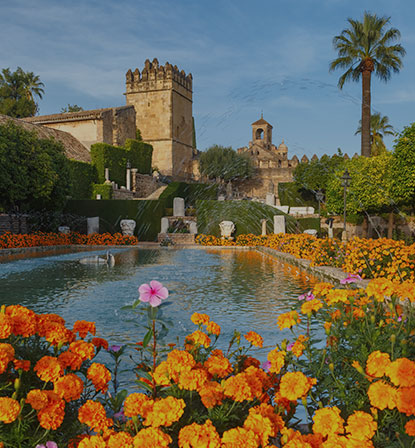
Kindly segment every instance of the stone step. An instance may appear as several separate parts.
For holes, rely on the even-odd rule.
[[[159,187],[158,189],[145,198],[145,199],[154,200],[159,199],[159,198],[161,194],[167,187],[167,185],[165,186]]]

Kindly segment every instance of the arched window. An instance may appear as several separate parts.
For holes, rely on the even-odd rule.
[[[256,131],[256,135],[255,135],[257,140],[262,140],[264,136],[264,132],[263,129],[259,128]]]

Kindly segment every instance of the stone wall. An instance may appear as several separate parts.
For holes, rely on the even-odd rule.
[[[18,215],[0,214],[0,234],[7,232],[24,234],[28,233],[27,215]]]
[[[157,179],[150,175],[145,175],[137,173],[136,176],[136,181],[135,186],[134,197],[139,198],[145,198],[147,197],[163,185],[161,182],[157,181]]]

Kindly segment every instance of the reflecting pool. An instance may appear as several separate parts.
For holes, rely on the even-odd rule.
[[[102,255],[105,251],[70,253],[40,257],[34,257],[0,263],[0,304],[21,304],[39,313],[53,312],[62,316],[70,327],[78,318],[96,322],[97,336],[106,338],[110,344],[126,344],[141,341],[145,331],[139,324],[144,322],[142,317],[130,311],[120,310],[125,305],[131,304],[138,296],[138,286],[154,279],[163,283],[170,291],[169,304],[165,309],[166,316],[173,320],[175,326],[170,330],[167,342],[183,341],[184,336],[197,328],[189,321],[193,312],[207,313],[222,329],[219,348],[226,349],[235,328],[242,333],[253,330],[263,336],[266,348],[252,353],[264,361],[269,348],[284,338],[293,338],[289,331],[280,332],[276,326],[277,315],[291,309],[299,295],[309,290],[316,280],[295,268],[281,263],[266,255],[255,251],[242,251],[227,249],[121,249],[112,250],[115,256],[115,266],[111,268],[105,265],[84,265],[78,261],[85,256]],[[126,359],[127,367],[133,367],[133,361]]]

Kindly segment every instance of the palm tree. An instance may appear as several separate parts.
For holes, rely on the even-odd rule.
[[[24,88],[26,95],[28,99],[34,101],[34,95],[38,96],[41,100],[44,93],[43,89],[44,85],[40,80],[39,76],[34,74],[33,72],[24,72],[19,66],[18,68],[21,72],[21,74],[24,80]]]
[[[377,156],[384,153],[386,151],[386,147],[383,141],[383,135],[395,135],[394,129],[389,123],[389,119],[387,116],[383,116],[378,112],[375,113],[370,116],[370,131],[371,153],[372,156]],[[359,120],[359,126],[354,135],[356,135],[362,132],[362,122],[363,121]]]
[[[406,51],[400,44],[392,44],[400,38],[400,32],[396,28],[384,29],[389,23],[391,17],[380,17],[365,11],[362,22],[348,18],[350,28],[344,29],[340,35],[334,37],[333,42],[334,47],[338,52],[339,57],[330,63],[330,71],[340,68],[348,70],[339,78],[338,85],[341,90],[346,81],[358,81],[362,77],[362,127],[361,154],[365,156],[371,156],[370,139],[371,91],[371,76],[374,71],[376,76],[385,82],[390,79],[392,71],[398,73],[402,65],[401,57],[405,55]]]

